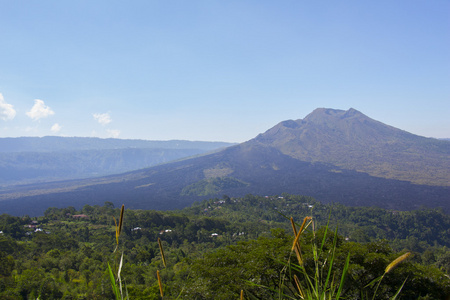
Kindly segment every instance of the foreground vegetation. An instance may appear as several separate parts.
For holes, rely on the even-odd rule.
[[[118,254],[123,253],[122,281],[130,299],[161,299],[161,293],[157,275],[160,275],[165,299],[239,299],[242,290],[244,299],[300,298],[298,286],[308,286],[308,278],[302,275],[302,269],[309,274],[319,274],[325,283],[331,263],[335,283],[340,284],[341,275],[346,274],[340,291],[342,299],[389,299],[402,287],[400,299],[444,299],[450,292],[450,216],[439,210],[425,210],[409,212],[391,211],[374,208],[351,208],[340,205],[324,205],[309,197],[289,195],[266,197],[248,195],[242,198],[225,197],[195,203],[192,207],[179,211],[164,212],[136,210],[125,210],[118,248],[114,251],[117,244],[115,218],[120,217],[119,209],[109,202],[102,206],[84,206],[81,212],[72,207],[47,209],[44,216],[35,218],[0,215],[0,285],[0,299],[115,299],[107,266],[117,271]],[[293,229],[289,217],[301,223],[305,216],[311,216],[314,221],[298,238],[301,246],[302,264],[293,248]],[[386,267],[399,256],[410,251],[410,257],[385,275]],[[166,257],[163,263],[158,238]],[[372,284],[379,277],[384,276],[377,287]]]

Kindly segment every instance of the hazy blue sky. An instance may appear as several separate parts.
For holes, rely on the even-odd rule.
[[[368,1],[232,1],[228,0],[180,1],[38,1],[0,0],[0,137],[60,135],[65,136],[91,136],[166,140],[171,139],[206,140],[241,142],[252,138],[283,120],[303,118],[317,107],[344,109],[354,108],[379,121],[419,135],[450,138],[450,0]]]

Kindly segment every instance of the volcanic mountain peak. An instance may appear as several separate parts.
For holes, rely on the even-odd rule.
[[[312,112],[305,117],[303,121],[309,122],[313,122],[322,123],[327,120],[334,120],[339,119],[352,118],[357,117],[370,119],[360,112],[355,109],[351,108],[347,111],[343,110],[326,108],[317,108]]]
[[[318,108],[306,116],[302,121],[302,123],[308,124],[316,126],[318,125],[322,127],[330,127],[336,129],[349,131],[347,130],[359,131],[361,127],[365,127],[364,131],[372,127],[378,131],[383,131],[383,134],[387,133],[392,134],[404,134],[406,132],[387,125],[370,118],[354,108],[350,108],[349,110],[342,110],[326,108]]]
[[[374,127],[379,127],[374,131],[390,131],[391,127],[371,119],[360,112],[352,108],[346,111],[326,108],[317,108],[303,119],[282,121],[278,124],[264,133],[257,136],[253,141],[274,146],[282,146],[294,142],[296,148],[299,146],[297,142],[302,140],[302,144],[316,143],[327,144],[331,141],[338,142],[353,140],[362,140],[353,138],[358,135],[373,136]]]
[[[344,168],[369,173],[370,175],[411,181],[417,183],[449,185],[448,169],[442,168],[444,166],[450,167],[450,150],[448,142],[418,136],[382,123],[372,119],[352,108],[346,111],[324,108],[318,108],[308,115],[304,119],[283,121],[247,143],[254,144],[261,144],[275,148],[287,155],[303,161],[328,163]]]

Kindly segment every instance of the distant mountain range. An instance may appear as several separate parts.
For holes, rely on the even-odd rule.
[[[170,209],[186,207],[196,200],[223,196],[240,196],[251,193],[261,195],[278,195],[284,192],[312,196],[323,202],[337,202],[354,206],[376,206],[399,210],[416,209],[422,207],[441,207],[450,213],[450,141],[420,137],[378,122],[353,109],[347,111],[321,108],[314,111],[303,119],[284,121],[249,141],[209,154],[126,173],[93,179],[57,182],[19,187],[9,190],[0,191],[0,211],[17,215],[26,214],[34,215],[41,214],[49,206],[63,207],[102,204],[106,201],[111,201],[118,205],[124,203],[129,208],[156,209]]]
[[[218,142],[180,141],[182,140],[162,141],[89,138],[75,137],[48,137],[41,137],[0,138],[0,186],[4,187],[9,185],[53,181],[57,180],[95,177],[120,173],[140,169],[183,158],[200,154],[232,145],[231,143]]]
[[[29,137],[7,138],[0,138],[0,152],[51,152],[68,151],[91,150],[99,150],[122,149],[132,148],[137,149],[200,149],[208,151],[232,145],[233,143],[178,140],[160,141],[129,139],[122,139],[108,138],[106,139],[90,137],[68,137],[47,136],[43,137]]]

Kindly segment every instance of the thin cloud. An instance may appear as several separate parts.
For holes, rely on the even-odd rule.
[[[118,138],[121,132],[119,131],[121,130],[116,130],[108,129],[107,132],[109,137],[114,138]]]
[[[0,119],[6,121],[14,119],[16,112],[13,107],[13,105],[7,103],[4,99],[3,95],[0,92]]]
[[[54,133],[56,133],[60,131],[62,127],[62,126],[57,123],[56,123],[51,127],[51,131]]]
[[[49,107],[45,105],[44,101],[39,99],[35,99],[34,101],[34,105],[30,111],[25,113],[27,116],[34,120],[38,120],[42,118],[46,118],[47,117],[55,114],[53,110]]]
[[[27,126],[24,130],[25,132],[29,133],[34,132],[32,133],[37,133],[38,131],[36,127]]]
[[[112,120],[109,114],[110,113],[101,113],[103,114],[95,113],[97,114],[93,114],[94,119],[100,124],[104,126],[112,122]]]

